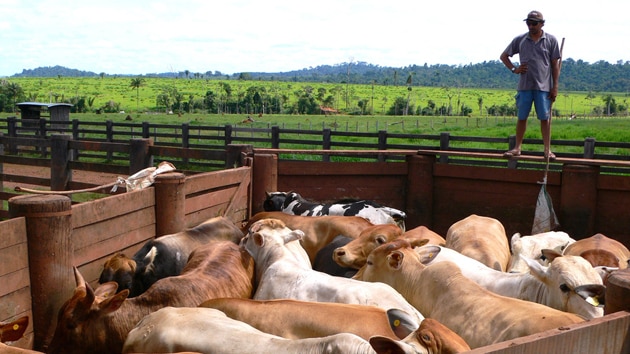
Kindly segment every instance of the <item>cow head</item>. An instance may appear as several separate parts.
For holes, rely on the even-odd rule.
[[[403,261],[406,256],[405,252],[402,251],[406,249],[411,250],[411,246],[408,241],[402,239],[398,239],[378,247],[371,252],[367,258],[365,265],[358,270],[357,274],[352,278],[365,281],[378,281],[392,284],[385,280],[390,274],[395,273],[401,269]]]
[[[533,260],[524,258],[530,268],[530,273],[544,283],[549,290],[546,295],[548,298],[546,302],[551,307],[559,309],[566,309],[565,311],[577,314],[587,319],[601,317],[603,313],[605,287],[599,274],[588,261],[578,256],[564,256],[552,250],[542,250],[543,254],[550,260],[550,265],[546,267]]]
[[[99,287],[94,291],[75,267],[74,272],[77,286],[72,297],[61,306],[58,315],[58,320],[54,335],[46,353],[69,353],[102,352],[108,343],[107,338],[102,338],[105,328],[101,318],[118,310],[129,294],[129,290],[124,290],[114,295],[117,286],[113,282],[107,283]],[[84,343],[89,343],[90,347],[86,348]]]
[[[247,235],[241,240],[241,247],[245,249],[256,261],[262,253],[276,246],[283,246],[292,241],[301,240],[304,234],[301,230],[290,230],[281,220],[275,219],[263,219],[252,224]]]
[[[419,328],[400,341],[381,336],[374,336],[369,339],[370,344],[377,353],[412,353],[416,354],[425,353],[463,353],[471,350],[468,344],[457,334],[436,320],[431,318],[427,318],[422,321]]]
[[[135,261],[122,253],[117,253],[104,263],[102,272],[99,278],[99,283],[102,284],[112,281],[117,282],[119,291],[132,288],[133,280],[137,265]]]
[[[282,211],[284,203],[287,197],[287,193],[283,192],[266,192],[266,198],[263,203],[263,209],[266,211]]]
[[[358,237],[342,247],[337,248],[333,253],[333,258],[335,262],[344,267],[349,267],[357,269],[361,268],[365,263],[369,254],[376,248],[393,240],[402,235],[402,230],[397,226],[390,224],[385,224],[381,225],[376,225],[369,227],[362,231]]]

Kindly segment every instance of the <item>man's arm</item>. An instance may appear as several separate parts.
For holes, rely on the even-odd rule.
[[[561,58],[557,58],[557,59],[552,60],[551,66],[552,74],[553,85],[549,94],[549,98],[554,102],[556,98],[558,93],[558,89],[560,70],[560,62]]]

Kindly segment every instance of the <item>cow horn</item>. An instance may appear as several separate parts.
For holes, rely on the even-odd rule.
[[[73,267],[76,284],[77,288],[85,288],[86,284],[86,283],[83,277],[76,266],[74,267]]]

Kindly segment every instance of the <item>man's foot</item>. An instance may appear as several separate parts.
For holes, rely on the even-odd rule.
[[[521,152],[521,151],[517,149],[513,149],[504,153],[503,156],[508,158],[520,156]]]
[[[553,152],[549,151],[544,154],[545,159],[549,158],[549,161],[553,161],[556,160],[556,156]]]

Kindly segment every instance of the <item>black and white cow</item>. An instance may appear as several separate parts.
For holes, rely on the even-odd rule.
[[[335,215],[348,216],[357,216],[365,218],[374,224],[396,224],[405,230],[404,222],[406,218],[406,213],[390,207],[382,206],[372,201],[367,200],[345,199],[326,204],[306,200],[299,194],[295,192],[267,192],[267,196],[263,204],[264,211],[281,211],[289,214],[307,216]]]

